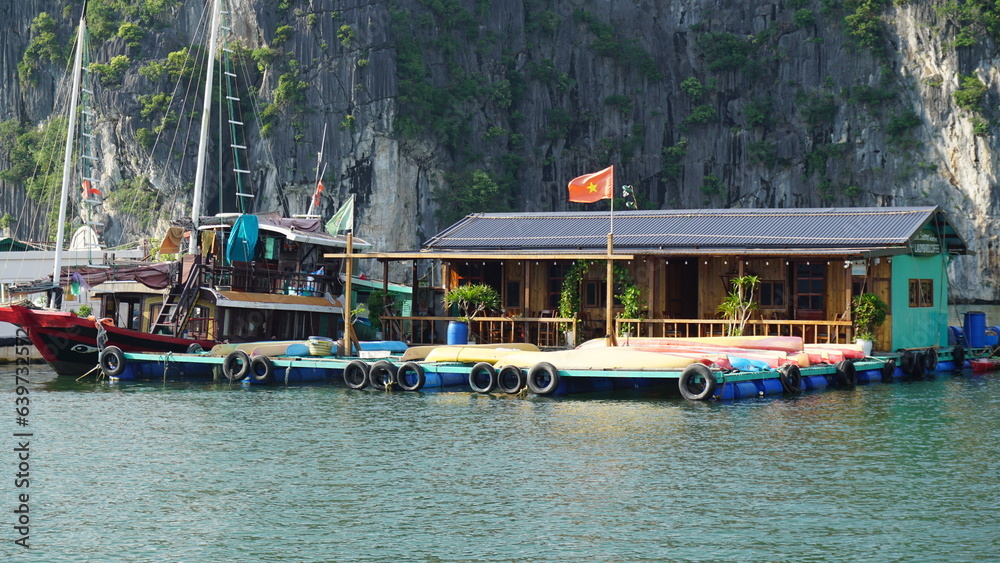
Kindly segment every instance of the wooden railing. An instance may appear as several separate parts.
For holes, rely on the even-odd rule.
[[[571,318],[531,317],[478,317],[470,322],[469,330],[470,342],[483,343],[530,342],[542,347],[571,347],[572,343],[567,343],[567,333],[576,334],[580,320]],[[383,335],[384,339],[405,341],[415,345],[439,344],[447,342],[447,327],[449,322],[459,320],[458,317],[434,316],[409,317],[399,316],[382,316],[381,320],[384,327]]]
[[[470,342],[483,343],[529,342],[544,348],[567,348],[575,344],[568,341],[581,327],[579,319],[539,317],[479,317],[470,322]],[[745,327],[744,334],[758,336],[777,335],[802,337],[804,343],[850,343],[854,341],[854,329],[850,321],[774,320],[750,320]],[[633,336],[648,337],[694,337],[725,336],[729,322],[719,319],[615,319],[616,332],[621,335],[625,329]],[[384,327],[383,339],[407,341],[414,345],[443,344],[447,339],[447,326],[450,321],[458,321],[458,317],[434,316],[408,317],[400,316],[382,316],[381,320]]]
[[[746,323],[743,334],[757,336],[776,335],[801,337],[804,343],[852,343],[854,339],[854,328],[851,321],[835,320],[751,320]],[[730,322],[719,319],[616,319],[616,332],[621,335],[624,329],[634,336],[647,337],[693,337],[724,336]]]

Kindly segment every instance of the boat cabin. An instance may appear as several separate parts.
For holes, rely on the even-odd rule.
[[[890,307],[886,321],[875,333],[876,350],[947,345],[948,265],[956,255],[967,253],[967,247],[942,210],[936,207],[871,208],[666,210],[605,213],[588,212],[471,214],[427,241],[411,258],[440,259],[446,289],[467,283],[487,283],[501,294],[504,307],[495,318],[512,320],[512,338],[542,338],[540,331],[517,330],[517,318],[552,324],[564,291],[580,291],[574,341],[606,335],[608,309],[614,318],[623,315],[622,284],[632,284],[640,290],[641,306],[637,320],[615,319],[616,331],[649,336],[703,336],[724,334],[728,322],[720,317],[719,306],[734,289],[733,279],[754,275],[761,281],[751,298],[757,305],[744,333],[801,335],[806,342],[854,342],[851,299],[863,293],[875,293]],[[607,306],[608,258],[615,264],[613,303]],[[401,254],[380,256],[382,260],[407,258]]]
[[[165,334],[185,335],[190,338],[236,342],[242,341],[304,339],[312,335],[335,334],[343,323],[341,300],[345,287],[339,278],[341,259],[326,258],[323,253],[346,246],[346,237],[326,234],[318,218],[284,218],[272,213],[257,214],[223,214],[202,219],[199,229],[198,254],[183,255],[176,283],[161,309],[157,311],[153,331]],[[354,244],[367,249],[368,243],[354,239]]]

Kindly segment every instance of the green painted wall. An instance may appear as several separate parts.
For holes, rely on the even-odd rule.
[[[891,257],[891,270],[892,274],[890,311],[891,315],[892,343],[888,349],[910,348],[948,345],[948,280],[946,270],[948,256],[944,254],[927,256],[900,255]],[[934,296],[934,307],[909,307],[909,283],[911,279],[933,280]]]

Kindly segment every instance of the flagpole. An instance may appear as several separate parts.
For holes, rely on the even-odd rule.
[[[610,339],[611,345],[617,345],[614,328],[613,315],[614,281],[613,276],[613,219],[614,199],[613,194],[610,203],[610,228],[607,237],[607,257],[606,274],[607,278],[606,287],[606,333]]]

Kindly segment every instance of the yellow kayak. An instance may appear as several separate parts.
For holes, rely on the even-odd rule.
[[[517,353],[531,353],[539,351],[536,345],[519,343],[513,344],[467,345],[463,346],[457,345],[448,345],[435,347],[427,352],[423,359],[429,362],[455,362],[470,363],[487,362],[492,364],[509,355]],[[404,360],[407,360],[404,353]]]

